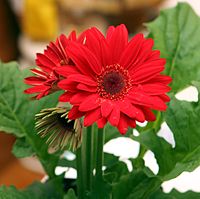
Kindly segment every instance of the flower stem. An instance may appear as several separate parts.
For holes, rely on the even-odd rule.
[[[92,125],[91,127],[87,127],[83,133],[83,139],[81,147],[77,150],[77,178],[78,194],[78,198],[80,199],[84,199],[88,198],[87,194],[91,191],[92,186],[93,172],[93,130]]]
[[[96,180],[102,180],[102,176],[103,172],[102,173],[103,159],[103,153],[104,137],[104,129],[98,129],[97,142],[97,146],[96,161]]]
[[[84,195],[83,182],[83,173],[81,172],[84,172],[82,166],[82,160],[81,162],[82,156],[81,158],[82,154],[81,156],[82,152],[81,154],[82,150],[82,147],[81,147],[77,149],[76,153],[76,157],[77,171],[77,184],[78,194],[78,198],[83,199]]]
[[[86,149],[85,153],[86,151],[86,157],[85,155],[86,161],[86,172],[85,170],[86,174],[86,190],[90,191],[91,190],[93,175],[93,130],[92,126],[91,126],[87,128],[85,144]]]

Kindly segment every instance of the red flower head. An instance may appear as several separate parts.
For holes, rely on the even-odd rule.
[[[65,49],[70,41],[77,41],[75,32],[72,32],[69,36],[68,38],[64,35],[63,34],[58,37],[56,41],[57,42],[51,42],[47,47],[47,49],[45,49],[43,54],[39,53],[37,53],[36,61],[36,65],[40,68],[35,69],[31,69],[32,73],[33,73],[37,76],[33,76],[25,78],[25,83],[34,86],[31,88],[29,88],[24,91],[26,94],[39,93],[33,98],[39,99],[45,96],[58,90],[60,90],[57,86],[58,81],[60,80],[60,75],[54,70],[57,68],[67,65],[74,65],[72,61],[67,54]],[[81,36],[78,40],[79,42],[83,42],[83,36]]]
[[[73,106],[69,114],[69,119],[75,119],[84,116],[84,126],[89,126],[96,122],[99,128],[103,128],[107,121],[112,125],[117,127],[121,134],[125,134],[129,126],[134,128],[136,125],[136,121],[142,122],[147,121],[153,121],[156,119],[151,110],[165,110],[167,107],[165,103],[170,100],[166,93],[171,89],[167,86],[171,81],[171,77],[159,74],[164,70],[165,60],[160,58],[160,52],[157,50],[152,50],[153,44],[153,40],[144,38],[142,34],[138,34],[128,41],[128,33],[125,25],[121,25],[115,28],[111,26],[108,30],[105,38],[97,28],[92,28],[86,31],[86,38],[85,45],[75,42],[70,42],[70,46],[66,48],[68,54],[75,64],[73,67],[64,67],[58,71],[67,78],[60,81],[58,86],[67,92],[60,96],[60,101],[66,102],[69,101]]]

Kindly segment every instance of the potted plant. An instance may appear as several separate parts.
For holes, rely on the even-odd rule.
[[[125,198],[130,199],[199,198],[200,194],[190,191],[183,194],[174,189],[169,193],[163,193],[161,186],[163,182],[174,178],[185,171],[191,171],[199,166],[200,134],[199,127],[200,103],[176,100],[175,94],[190,85],[194,86],[199,90],[200,67],[199,63],[200,43],[200,20],[188,4],[180,3],[174,8],[161,12],[159,17],[153,22],[146,24],[149,32],[148,38],[144,38],[143,34],[138,34],[128,40],[128,33],[125,26],[109,27],[105,37],[97,28],[88,29],[77,37],[74,31],[68,36],[62,35],[58,37],[56,41],[49,44],[42,54],[36,54],[36,68],[31,69],[32,75],[29,70],[20,71],[17,64],[13,62],[6,64],[1,63],[0,70],[0,130],[11,133],[18,138],[14,146],[15,156],[22,157],[36,155],[48,176],[48,180],[44,183],[37,182],[22,190],[18,190],[14,187],[0,186],[0,198],[33,198],[96,199],[120,199]],[[128,137],[140,143],[140,150],[137,158],[130,158],[132,170],[128,170],[127,165],[112,154],[104,153],[103,148],[104,144],[113,139],[122,136]],[[152,150],[159,166],[159,171],[155,175],[144,163],[143,157],[147,150]],[[58,165],[77,169],[77,180],[64,179],[64,175],[55,176],[55,169]],[[163,138],[157,135],[163,122],[167,123],[173,134],[175,142],[173,147]],[[76,154],[75,160],[69,160],[62,155],[66,149]],[[137,126],[136,121],[142,122],[149,121],[145,127]],[[133,132],[134,128],[140,133],[137,137]],[[32,94],[32,100],[25,94]]]

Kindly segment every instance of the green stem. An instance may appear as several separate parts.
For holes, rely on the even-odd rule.
[[[92,164],[93,166],[93,130],[92,126],[84,130],[83,135],[82,143],[81,147],[77,150],[77,178],[78,194],[78,198],[80,199],[84,199],[88,198],[88,194],[91,190],[92,189],[93,169]]]
[[[77,181],[78,197],[79,199],[83,199],[84,197],[83,181],[83,177],[82,160],[81,162],[82,156],[81,158],[82,154],[81,156],[82,149],[81,151],[82,147],[81,147],[77,149],[76,153],[76,157],[77,171]]]
[[[97,142],[97,147],[96,162],[96,180],[98,181],[102,180],[102,176],[103,174],[102,170],[103,162],[103,153],[104,137],[104,129],[98,129]]]
[[[138,157],[143,158],[143,157],[145,154],[147,150],[144,146],[140,144],[140,147]]]
[[[143,128],[142,127],[140,133],[145,132],[143,131],[147,131],[151,129],[156,133],[157,133],[161,126],[163,119],[162,121],[162,116],[160,110],[158,113],[157,111],[156,117],[156,121],[154,122],[148,122],[147,126]],[[141,145],[140,146],[138,157],[143,158],[143,157],[145,154],[147,150],[145,146]]]
[[[153,128],[156,133],[160,128],[162,123],[162,116],[160,111],[156,114],[156,118],[157,118],[153,125]]]
[[[86,137],[85,148],[86,146],[86,157],[85,155],[86,161],[85,160],[86,165],[86,188],[89,192],[90,191],[92,186],[93,172],[93,165],[92,167],[93,163],[93,130],[92,126],[91,126],[87,128]]]

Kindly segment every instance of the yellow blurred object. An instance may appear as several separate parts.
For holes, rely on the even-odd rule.
[[[25,0],[24,3],[23,27],[23,30],[25,34],[29,37],[34,40],[51,40],[55,38],[58,33],[58,13],[57,9],[56,0],[44,0],[40,1],[36,0]]]

